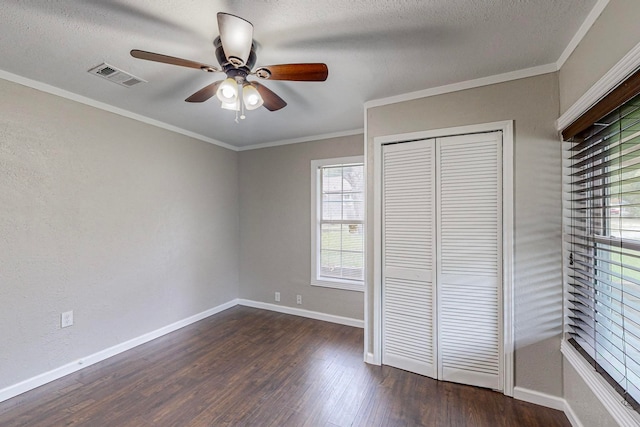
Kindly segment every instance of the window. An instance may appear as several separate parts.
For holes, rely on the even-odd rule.
[[[321,286],[352,290],[364,290],[364,188],[364,169],[362,156],[317,160],[311,162],[312,174],[312,271],[311,284]]]
[[[564,147],[565,169],[565,233],[568,251],[567,273],[566,280],[569,292],[568,311],[569,341],[585,358],[624,398],[629,405],[638,411],[640,399],[640,96],[635,96],[603,117],[599,115],[592,123],[572,135],[563,134],[566,141]]]

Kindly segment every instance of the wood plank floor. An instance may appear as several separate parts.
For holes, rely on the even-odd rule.
[[[571,427],[562,412],[515,400],[488,390],[438,381],[389,367],[370,366],[362,362],[363,330],[272,312],[238,306],[0,404],[0,426],[276,426],[460,426],[487,427],[510,426]]]

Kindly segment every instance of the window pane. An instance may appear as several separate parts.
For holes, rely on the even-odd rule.
[[[363,281],[363,271],[364,259],[363,246],[364,232],[362,222],[364,218],[364,169],[362,164],[347,164],[321,167],[321,177],[320,189],[321,217],[319,221],[320,231],[320,277]]]
[[[363,169],[363,165],[350,165],[352,166],[328,167],[323,168],[322,177],[322,212],[324,220],[363,220],[364,214],[363,208],[364,192]]]
[[[357,201],[345,201],[343,208],[343,220],[358,220],[363,221],[363,206],[364,208],[363,202]]]
[[[321,250],[321,276],[324,276],[340,278],[341,276],[341,251],[325,250]]]
[[[342,234],[343,250],[354,252],[363,252],[363,224],[345,224],[341,226]]]
[[[342,214],[342,210],[343,206],[341,201],[327,201],[323,203],[322,216],[323,214],[322,220],[341,220],[343,215]]]
[[[321,275],[326,276],[354,280],[363,280],[363,228],[362,224],[323,224],[321,230],[322,230],[321,263]]]
[[[341,224],[322,224],[321,229],[321,250],[327,250],[340,251],[342,248]]]
[[[364,190],[364,184],[363,169],[364,169],[362,165],[352,166],[348,166],[343,168],[343,176],[345,181],[349,183],[348,188],[344,191],[358,192],[362,193]]]
[[[342,263],[343,277],[348,279],[357,280],[362,280],[363,278],[362,253],[357,253],[343,252]]]

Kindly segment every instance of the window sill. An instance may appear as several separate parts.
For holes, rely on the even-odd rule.
[[[364,282],[358,282],[335,280],[311,280],[311,286],[331,288],[352,291],[360,292],[364,292]]]
[[[566,339],[563,339],[561,346],[561,351],[563,355],[589,387],[615,420],[621,425],[638,425],[640,422],[640,416],[632,408],[628,407],[623,403],[622,398],[594,369]]]

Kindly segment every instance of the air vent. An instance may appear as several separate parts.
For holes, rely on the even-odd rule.
[[[100,65],[89,70],[89,72],[118,84],[122,86],[129,87],[133,86],[139,83],[146,82],[146,81],[140,78],[134,76],[109,64],[104,63]]]

